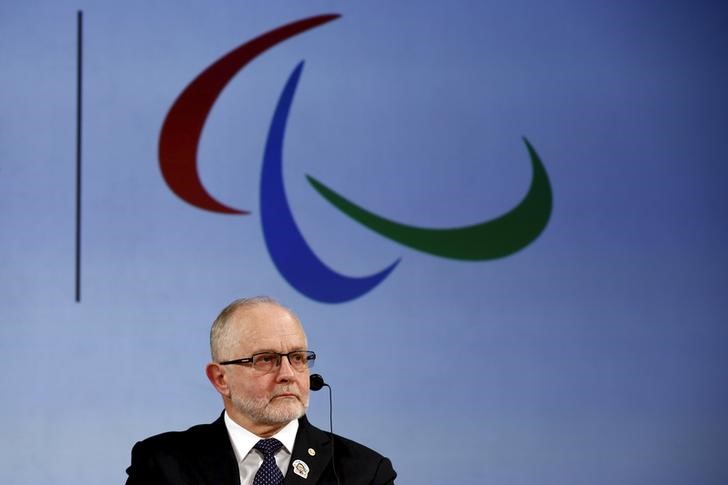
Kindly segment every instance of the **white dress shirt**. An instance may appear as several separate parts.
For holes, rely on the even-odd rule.
[[[258,450],[254,449],[255,444],[262,438],[235,423],[225,411],[224,420],[238,464],[241,485],[252,485],[255,475],[263,461],[263,454]],[[285,477],[290,461],[292,451],[299,425],[297,420],[293,420],[277,433],[271,437],[280,441],[283,445],[275,455],[276,464]]]

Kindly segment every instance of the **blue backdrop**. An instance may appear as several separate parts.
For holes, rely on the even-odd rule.
[[[203,2],[34,1],[0,3],[0,222],[3,242],[0,254],[0,388],[0,480],[4,484],[123,483],[132,443],[151,434],[213,420],[221,411],[220,399],[204,377],[209,325],[222,307],[237,296],[270,294],[300,313],[318,357],[317,367],[334,389],[334,430],[391,456],[403,484],[482,483],[515,484],[728,484],[727,217],[725,134],[728,127],[728,11],[722,2],[636,1],[267,1]],[[453,228],[495,219],[517,206],[528,190],[533,171],[522,137],[531,141],[545,166],[553,196],[553,210],[545,230],[529,246],[507,257],[480,261],[452,260],[400,245],[355,222],[321,197],[305,178],[308,174],[377,215],[418,227]],[[328,268],[349,276],[370,275],[401,259],[391,274],[367,294],[339,304],[322,303],[291,286],[270,257],[262,227],[261,178],[264,150],[273,113],[289,74],[301,60],[306,60],[287,122],[282,175],[291,212],[307,244]],[[221,203],[252,212],[239,216],[202,210],[174,195],[161,173],[158,150],[162,125],[175,100],[197,75],[235,47],[290,22],[330,12],[342,16],[267,49],[236,74],[214,103],[200,138],[196,161],[203,187]],[[83,10],[81,301],[75,302],[77,10]],[[327,396],[314,394],[309,415],[318,426],[328,427]]]

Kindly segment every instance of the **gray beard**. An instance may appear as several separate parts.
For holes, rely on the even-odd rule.
[[[305,413],[308,403],[304,404],[297,400],[289,402],[281,402],[273,404],[266,399],[252,399],[234,397],[230,398],[235,408],[241,413],[247,416],[254,422],[265,425],[277,425],[286,424],[303,416]]]

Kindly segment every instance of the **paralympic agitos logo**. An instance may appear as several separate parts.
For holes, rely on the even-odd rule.
[[[282,150],[288,116],[303,67],[303,60],[293,70],[285,84],[275,109],[265,145],[260,190],[261,221],[264,237],[270,256],[281,275],[296,289],[313,300],[329,303],[345,302],[366,294],[386,278],[399,263],[399,259],[380,271],[361,277],[351,277],[338,273],[322,262],[303,237],[289,207],[282,176]],[[409,226],[383,217],[355,204],[311,176],[307,176],[308,182],[321,196],[347,216],[385,237],[416,250],[446,258],[462,260],[490,260],[510,255],[525,247],[537,238],[546,227],[552,210],[552,194],[547,174],[534,148],[524,139],[531,161],[533,173],[530,188],[522,201],[507,213],[494,219],[468,226],[444,229]],[[159,156],[161,171],[167,184],[176,195],[193,206],[213,212],[244,215],[250,212],[224,205],[211,196],[202,185],[197,170],[197,147],[207,116],[222,90],[235,75],[253,59],[275,45],[289,38],[336,19],[340,16],[333,14],[308,18],[285,25],[263,34],[243,44],[217,60],[196,77],[177,98],[163,123],[159,143]]]

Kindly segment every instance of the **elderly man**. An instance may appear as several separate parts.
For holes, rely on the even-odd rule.
[[[255,485],[304,483],[309,484],[393,484],[396,475],[389,460],[372,450],[345,438],[324,432],[308,423],[305,413],[309,401],[310,367],[317,356],[309,349],[302,325],[294,314],[269,297],[236,300],[223,310],[212,325],[210,340],[212,360],[206,367],[207,377],[222,397],[225,411],[214,423],[195,426],[183,432],[164,433],[139,442],[133,447],[127,485],[152,484],[226,484]]]

